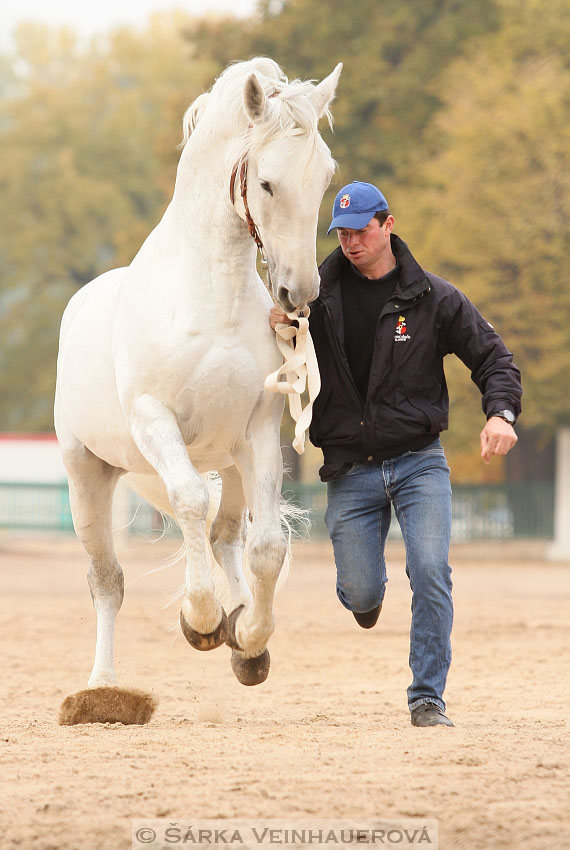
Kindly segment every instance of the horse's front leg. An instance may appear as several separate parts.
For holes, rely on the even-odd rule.
[[[88,580],[96,616],[97,632],[95,658],[88,684],[89,688],[115,685],[116,679],[113,657],[115,622],[123,600],[124,590],[123,572],[114,552],[112,532],[112,500],[115,487],[121,471],[108,465],[94,455],[77,441],[63,438],[61,427],[59,427],[60,442],[68,473],[70,503],[76,533],[89,558]]]
[[[209,498],[207,484],[191,463],[175,416],[172,411],[156,399],[148,395],[143,395],[134,403],[131,424],[133,436],[139,449],[149,463],[154,467],[164,483],[174,515],[182,531],[186,554],[186,567],[184,591],[180,620],[183,633],[190,644],[199,650],[210,650],[225,642],[227,621],[224,611],[215,598],[213,578],[206,536],[206,520]]]
[[[272,423],[256,428],[252,422],[249,435],[249,442],[235,457],[236,464],[241,472],[246,500],[252,514],[252,523],[248,534],[247,553],[251,574],[252,600],[234,610],[229,619],[229,635],[228,642],[234,650],[232,657],[232,666],[239,680],[245,684],[257,684],[267,677],[269,669],[269,655],[266,648],[268,640],[274,629],[273,602],[276,583],[286,555],[286,542],[281,529],[280,514],[280,498],[282,478],[282,458],[279,441],[279,429]]]

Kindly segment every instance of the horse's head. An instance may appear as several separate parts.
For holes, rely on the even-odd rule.
[[[319,290],[319,279],[316,261],[316,239],[319,205],[334,172],[334,162],[327,146],[318,133],[318,121],[324,115],[330,118],[329,106],[334,96],[342,67],[340,63],[331,74],[317,86],[307,83],[294,83],[280,86],[268,94],[255,73],[249,75],[243,88],[243,104],[250,123],[250,143],[247,153],[247,176],[246,201],[250,215],[257,228],[266,255],[273,296],[286,311],[291,311],[315,299]],[[242,217],[248,218],[245,207],[236,190],[236,208]]]

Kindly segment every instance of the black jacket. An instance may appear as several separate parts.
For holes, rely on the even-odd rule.
[[[508,408],[518,417],[521,409],[520,373],[503,341],[464,294],[447,281],[421,269],[406,245],[399,237],[392,235],[391,245],[400,267],[400,283],[382,310],[378,322],[367,398],[364,405],[352,378],[345,352],[340,280],[343,264],[349,263],[338,247],[320,266],[321,284],[319,296],[311,305],[310,328],[320,368],[322,387],[314,405],[310,436],[312,442],[323,450],[325,464],[320,475],[326,481],[328,467],[333,468],[344,462],[378,462],[425,446],[447,428],[449,400],[442,360],[446,354],[454,353],[466,364],[482,394],[482,406],[486,415]]]

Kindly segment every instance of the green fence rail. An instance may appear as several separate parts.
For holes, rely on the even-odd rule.
[[[73,524],[71,514],[67,484],[59,484],[0,482],[0,528],[38,530],[73,531]]]
[[[527,483],[487,485],[454,485],[452,500],[452,540],[456,542],[487,539],[506,539],[525,538],[552,539],[554,535],[554,484],[550,482],[529,482]],[[284,483],[283,491],[286,496],[311,512],[312,526],[311,534],[318,537],[327,535],[324,519],[326,504],[326,487],[320,484],[308,485],[290,481]],[[389,535],[391,539],[402,538],[397,520],[393,514]]]
[[[486,539],[553,538],[554,486],[551,482],[486,485],[456,485],[453,489],[452,539],[456,542]],[[0,528],[69,532],[73,530],[67,484],[25,484],[13,483],[0,483]],[[324,517],[326,505],[326,486],[318,483],[308,485],[293,481],[284,481],[283,495],[311,513],[311,537],[317,538],[326,536]],[[163,521],[159,514],[135,494],[129,493],[129,533],[133,535],[160,534],[164,531]],[[397,521],[393,520],[389,537],[397,539],[400,535]]]

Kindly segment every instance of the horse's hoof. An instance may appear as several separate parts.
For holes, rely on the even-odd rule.
[[[190,645],[199,650],[204,651],[208,651],[216,648],[227,642],[228,628],[228,619],[222,607],[222,617],[217,627],[213,632],[206,634],[199,633],[189,625],[184,616],[182,610],[180,613],[180,622],[182,633]]]
[[[225,642],[232,648],[231,663],[232,669],[239,682],[247,686],[252,686],[260,684],[266,680],[270,670],[270,655],[266,648],[260,655],[253,657],[245,657],[238,644],[235,633],[237,619],[245,605],[241,604],[232,611],[228,618],[228,634]]]
[[[226,642],[233,650],[237,650],[241,649],[236,638],[235,631],[237,618],[244,607],[244,604],[239,604],[230,614],[227,620],[227,631]]]
[[[268,676],[270,667],[270,655],[266,648],[261,655],[250,658],[245,658],[242,653],[233,649],[231,657],[231,664],[233,672],[240,683],[247,686],[252,686],[260,684],[266,680]]]
[[[71,695],[66,698],[60,707],[59,720],[59,725],[73,725],[93,723],[121,723],[127,725],[142,725],[148,723],[157,707],[159,701],[152,695],[138,690],[113,687],[98,687],[87,689]]]

